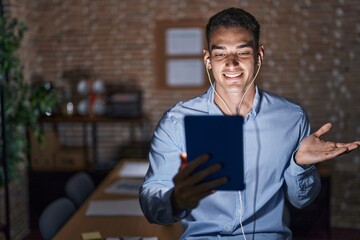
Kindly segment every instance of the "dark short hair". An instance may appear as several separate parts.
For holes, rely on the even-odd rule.
[[[254,48],[257,49],[259,45],[260,30],[260,26],[258,22],[254,16],[242,9],[236,8],[229,8],[219,12],[210,18],[208,23],[206,27],[206,35],[209,51],[210,49],[210,42],[211,34],[220,27],[231,28],[233,27],[238,28],[243,28],[249,31],[253,35],[254,41]]]

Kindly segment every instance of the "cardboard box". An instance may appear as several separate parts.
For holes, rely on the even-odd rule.
[[[60,147],[58,140],[58,136],[54,130],[44,130],[44,140],[43,144],[39,143],[38,139],[34,136],[36,135],[31,131],[29,135],[30,149],[30,165],[33,170],[48,170],[54,168],[54,161],[55,155]]]
[[[87,167],[86,160],[86,153],[89,149],[86,147],[62,147],[58,149],[55,159],[55,169],[58,170],[83,170]]]
[[[88,147],[78,146],[62,146],[58,140],[58,136],[55,130],[51,129],[52,130],[44,130],[44,143],[40,144],[36,138],[33,132],[31,132],[29,137],[30,147],[30,165],[32,170],[39,171],[69,171],[84,170],[87,166]]]

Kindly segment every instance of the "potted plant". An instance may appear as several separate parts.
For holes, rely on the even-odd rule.
[[[58,97],[56,93],[52,91],[43,84],[32,85],[24,81],[22,72],[22,68],[18,54],[18,50],[27,27],[24,23],[15,19],[8,20],[5,18],[0,18],[0,83],[3,90],[4,100],[3,104],[5,116],[5,138],[7,146],[7,159],[10,179],[16,179],[17,167],[20,164],[27,164],[28,150],[28,140],[26,130],[30,127],[41,142],[41,129],[38,120],[39,116],[55,106],[58,101]],[[0,170],[0,179],[4,173]]]

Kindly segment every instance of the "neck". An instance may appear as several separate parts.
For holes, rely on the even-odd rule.
[[[248,90],[247,92],[237,93],[231,93],[225,92],[220,89],[216,90],[214,97],[214,101],[215,103],[225,115],[240,115],[244,117],[245,117],[247,113],[251,110],[253,104],[255,93],[255,87],[251,86]]]

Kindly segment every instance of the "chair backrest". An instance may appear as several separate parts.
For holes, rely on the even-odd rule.
[[[68,198],[62,197],[50,203],[43,211],[40,216],[39,221],[39,229],[42,236],[45,240],[51,240],[54,236],[72,215],[76,210],[75,206]]]
[[[65,188],[65,192],[67,197],[71,200],[72,200],[76,207],[79,207],[92,192],[95,188],[95,185],[93,180],[89,174],[85,172],[80,172],[70,177],[70,178],[66,183]]]

